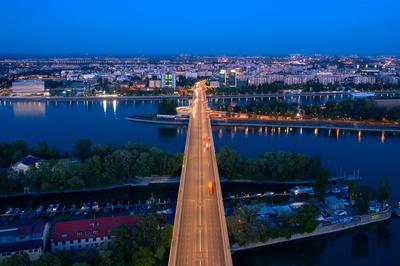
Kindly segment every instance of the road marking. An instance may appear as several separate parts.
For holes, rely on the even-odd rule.
[[[202,229],[199,229],[199,235],[200,233],[199,238],[200,246],[199,244],[200,248],[200,252],[202,252]]]

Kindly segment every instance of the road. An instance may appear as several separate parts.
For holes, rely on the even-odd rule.
[[[221,190],[209,116],[207,111],[208,107],[205,92],[205,82],[198,82],[195,86],[191,116],[189,123],[180,184],[174,225],[174,229],[169,260],[169,265],[232,265],[229,241],[228,237]]]

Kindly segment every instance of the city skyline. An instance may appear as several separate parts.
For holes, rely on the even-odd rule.
[[[291,0],[279,3],[252,1],[245,5],[234,1],[213,3],[207,0],[199,6],[181,1],[139,3],[120,0],[112,5],[104,1],[67,1],[43,1],[39,3],[30,0],[23,2],[7,1],[1,5],[6,11],[3,18],[7,26],[0,29],[1,34],[6,37],[0,44],[0,54],[49,55],[173,55],[183,53],[195,55],[281,55],[297,53],[305,54],[344,55],[354,54],[363,55],[400,55],[400,38],[396,31],[400,25],[395,13],[400,4],[392,0],[376,1],[372,0],[332,1],[322,3],[314,0],[299,3]]]

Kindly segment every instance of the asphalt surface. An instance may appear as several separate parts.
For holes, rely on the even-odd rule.
[[[207,111],[208,107],[204,87],[204,83],[198,83],[195,87],[197,93],[194,93],[193,107],[189,125],[182,170],[174,227],[173,237],[172,241],[169,261],[169,265],[232,265],[231,256],[226,224],[219,178],[211,130],[210,120]]]

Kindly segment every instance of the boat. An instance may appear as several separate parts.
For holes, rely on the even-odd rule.
[[[400,217],[400,202],[399,202],[397,207],[392,209],[393,214],[396,216]]]
[[[92,203],[92,210],[96,212],[98,212],[100,209],[99,205],[96,201]]]
[[[272,196],[276,193],[268,191],[263,194],[265,196],[263,197]]]
[[[373,92],[351,92],[351,95],[353,99],[362,98],[367,98],[374,97],[376,94]]]
[[[46,212],[47,214],[52,212],[53,208],[53,204],[50,204],[47,209]]]
[[[43,210],[43,206],[41,205],[40,205],[36,208],[35,213],[36,215],[40,215]]]
[[[314,191],[312,187],[296,186],[290,190],[290,195],[292,196],[296,196],[302,194],[304,194],[315,195]]]

